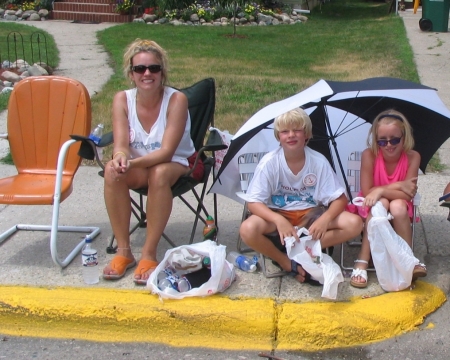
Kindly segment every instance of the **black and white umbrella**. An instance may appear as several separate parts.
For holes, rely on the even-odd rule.
[[[415,150],[421,154],[420,168],[423,172],[432,156],[450,136],[450,111],[440,99],[435,89],[423,85],[400,79],[381,77],[352,82],[320,81],[296,95],[269,105],[255,113],[235,134],[210,192],[221,194],[240,202],[244,201],[235,194],[241,190],[238,167],[238,159],[242,154],[268,152],[279,146],[273,134],[273,124],[274,118],[297,107],[301,107],[310,115],[313,126],[313,136],[308,145],[323,154],[330,162],[350,195],[351,189],[347,181],[347,173],[352,160],[358,160],[356,154],[366,148],[367,135],[375,116],[386,109],[394,109],[403,113],[412,125],[415,142]]]

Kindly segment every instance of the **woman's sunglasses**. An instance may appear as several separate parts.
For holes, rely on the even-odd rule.
[[[131,70],[139,74],[144,74],[148,68],[149,72],[153,74],[158,73],[162,70],[162,66],[160,65],[156,65],[156,64],[154,65],[148,65],[150,66],[141,65],[131,66]]]
[[[389,144],[388,143],[394,146],[400,143],[402,137],[395,137],[389,140],[385,139],[381,139],[376,141],[377,145],[381,147],[385,147]]]

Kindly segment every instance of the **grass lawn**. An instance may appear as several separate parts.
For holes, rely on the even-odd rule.
[[[390,76],[420,82],[413,60],[413,54],[408,42],[404,26],[400,17],[388,13],[388,3],[362,0],[334,0],[314,9],[305,23],[296,25],[237,27],[238,37],[230,37],[233,32],[233,27],[196,27],[182,26],[174,27],[129,23],[106,29],[99,33],[99,41],[111,55],[111,61],[117,72],[98,96],[93,99],[94,123],[105,123],[106,129],[111,129],[111,101],[115,92],[130,87],[130,82],[124,79],[121,70],[122,56],[125,46],[138,37],[154,40],[167,50],[171,66],[170,83],[176,87],[183,87],[208,76],[215,78],[217,87],[216,126],[234,133],[252,114],[266,105],[297,93],[321,79],[347,81],[379,76]]]

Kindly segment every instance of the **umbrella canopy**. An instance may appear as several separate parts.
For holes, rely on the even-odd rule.
[[[273,124],[274,118],[297,107],[301,107],[310,115],[313,126],[313,137],[307,145],[321,153],[326,157],[347,189],[349,194],[351,193],[347,180],[348,163],[355,159],[356,154],[366,148],[367,135],[373,120],[381,112],[388,109],[394,109],[403,113],[412,125],[415,142],[414,149],[420,153],[421,157],[420,169],[424,172],[431,157],[450,136],[450,111],[440,99],[435,89],[419,84],[395,78],[380,77],[351,82],[320,81],[296,95],[269,105],[255,113],[235,134],[210,192],[218,193],[236,200],[243,202],[235,193],[241,191],[238,168],[238,158],[243,154],[249,153],[266,152],[275,149],[278,145],[273,133]]]

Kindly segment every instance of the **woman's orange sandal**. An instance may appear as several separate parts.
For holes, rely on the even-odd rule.
[[[116,255],[109,264],[110,268],[116,272],[116,274],[107,274],[103,273],[103,278],[106,280],[117,280],[123,277],[128,269],[134,267],[136,264],[135,258],[131,259],[120,255]]]
[[[139,275],[141,276],[148,271],[154,269],[158,266],[158,262],[152,260],[142,259],[141,259],[136,269],[135,268],[134,276]],[[148,279],[143,279],[139,278],[139,279],[135,277],[134,280],[135,284],[140,285],[146,285]]]

